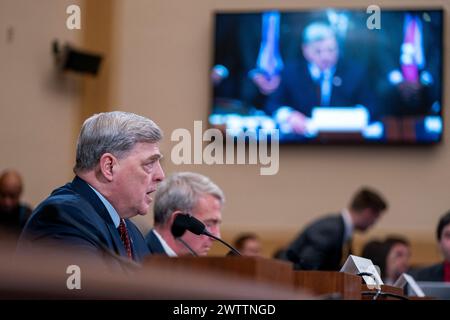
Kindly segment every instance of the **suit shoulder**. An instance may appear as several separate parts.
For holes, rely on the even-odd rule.
[[[89,202],[82,197],[78,194],[74,192],[65,192],[63,193],[53,193],[38,206],[34,211],[31,218],[36,218],[43,214],[43,212],[46,212],[49,207],[53,207],[57,209],[58,212],[63,212],[71,214],[75,213],[79,216],[90,216],[88,208],[94,210],[93,209]]]
[[[83,197],[72,190],[68,189],[58,188],[34,210],[24,228],[24,233],[50,234],[53,232],[64,232],[64,230],[69,230],[74,231],[75,225],[80,225],[97,234],[106,230],[106,226],[104,222],[98,214],[93,206]]]
[[[443,266],[442,262],[431,266],[419,269],[412,273],[413,277],[418,281],[442,281],[443,279]]]
[[[304,228],[293,242],[292,245],[296,246],[300,246],[306,243],[326,244],[330,243],[334,243],[338,246],[343,230],[341,224],[344,224],[339,220],[342,220],[339,215],[329,215],[324,217],[323,217],[316,220]]]
[[[340,232],[342,225],[342,219],[340,215],[335,214],[332,214],[328,215],[318,219],[310,224],[307,228],[307,230],[320,231],[324,230],[324,232],[328,231],[339,230]]]
[[[342,218],[338,215],[330,215],[319,219],[313,222],[306,228],[304,232],[306,237],[310,239],[323,240],[322,242],[334,241],[339,242],[340,238],[343,234],[343,225]]]

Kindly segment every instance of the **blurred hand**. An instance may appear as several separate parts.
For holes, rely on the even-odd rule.
[[[397,85],[402,97],[406,102],[411,103],[412,103],[419,100],[422,87],[420,83],[404,81]]]
[[[292,112],[288,118],[287,121],[290,125],[293,131],[294,132],[298,134],[303,134],[306,132],[307,128],[306,126],[308,118],[305,115],[298,111],[292,111]]]
[[[211,72],[211,79],[214,85],[216,85],[220,84],[220,83],[223,79],[223,77],[216,71],[218,70],[213,69]]]
[[[278,87],[282,78],[278,75],[275,75],[267,78],[267,77],[260,73],[256,73],[252,78],[253,81],[258,88],[261,93],[265,95],[268,95],[274,92]]]
[[[228,69],[224,66],[220,65],[217,65],[212,68],[210,78],[211,76],[211,81],[212,81],[214,85],[218,85],[223,79],[227,78],[229,73]]]

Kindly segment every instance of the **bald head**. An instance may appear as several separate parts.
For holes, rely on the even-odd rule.
[[[22,179],[20,175],[17,171],[11,170],[5,170],[0,176],[0,210],[8,212],[12,211],[19,206],[20,199],[23,189]]]

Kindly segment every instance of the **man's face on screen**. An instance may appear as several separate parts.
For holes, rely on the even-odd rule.
[[[303,45],[302,48],[303,54],[306,60],[310,63],[312,63],[318,66],[320,70],[325,70],[331,68],[335,66],[338,60],[339,56],[339,50],[337,42],[335,37],[329,37],[324,39],[316,41],[311,42]]]
[[[201,197],[200,197],[196,205],[192,211],[192,215],[199,220],[204,223],[208,231],[216,237],[220,237],[220,225],[222,220],[222,216],[221,212],[222,208],[220,201],[212,195],[207,194]],[[188,231],[181,238],[200,256],[206,256],[212,245],[214,240],[204,235],[198,236]]]

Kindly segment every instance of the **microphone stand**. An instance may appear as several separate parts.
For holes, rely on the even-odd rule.
[[[197,257],[198,256],[194,250],[183,240],[179,237],[175,239],[177,240],[185,246],[193,256]]]
[[[218,237],[215,236],[210,233],[205,229],[204,234],[220,242],[229,248],[235,255],[242,256],[240,252],[236,249],[234,248],[230,245]]]
[[[381,293],[381,286],[378,282],[377,278],[371,273],[367,272],[362,272],[357,274],[359,276],[368,276],[372,278],[376,284],[376,293],[373,298],[373,300],[377,300]]]

